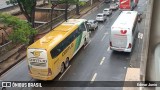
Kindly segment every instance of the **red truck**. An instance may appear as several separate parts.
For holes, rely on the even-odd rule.
[[[137,5],[139,0],[119,0],[119,9],[122,10],[133,10],[135,6],[136,8]]]

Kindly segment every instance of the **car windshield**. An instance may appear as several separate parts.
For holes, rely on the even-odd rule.
[[[115,5],[116,4],[111,4],[110,7],[114,7]]]
[[[97,15],[97,17],[102,17],[102,15]]]
[[[95,21],[93,20],[88,20],[88,23],[93,23]]]
[[[110,10],[104,9],[104,11],[108,11]]]

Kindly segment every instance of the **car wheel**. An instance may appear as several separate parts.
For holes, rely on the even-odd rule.
[[[95,28],[98,28],[98,24],[97,27]]]
[[[84,44],[83,46],[86,46],[87,45],[87,41],[85,37]]]

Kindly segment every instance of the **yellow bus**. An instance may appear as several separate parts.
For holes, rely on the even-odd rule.
[[[59,73],[63,73],[64,69],[69,66],[69,62],[72,58],[78,51],[79,49],[89,41],[89,32],[87,24],[87,21],[84,19],[70,19],[58,26],[43,37],[28,47],[27,52],[27,57],[29,73],[33,78],[41,80],[51,80],[55,78]]]

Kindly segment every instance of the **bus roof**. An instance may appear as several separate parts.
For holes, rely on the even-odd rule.
[[[136,20],[138,13],[137,11],[122,11],[121,13],[116,20],[112,26],[111,29],[114,28],[128,28],[132,29]]]
[[[47,50],[52,48],[56,46],[58,44],[64,39],[72,32],[77,29],[80,24],[86,20],[84,19],[71,19],[67,20],[67,22],[64,22],[60,25],[55,28],[43,37],[35,42],[27,48],[32,48],[45,49]]]

